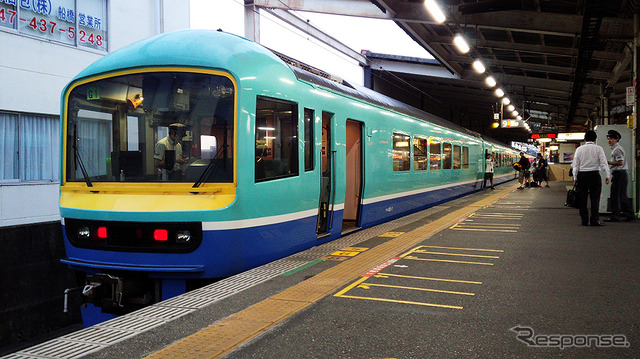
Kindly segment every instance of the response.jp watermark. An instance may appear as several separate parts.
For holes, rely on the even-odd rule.
[[[630,344],[625,335],[619,334],[536,334],[533,328],[527,326],[517,325],[509,330],[517,333],[516,338],[530,347],[541,348],[558,348],[562,350],[569,348],[629,348]]]

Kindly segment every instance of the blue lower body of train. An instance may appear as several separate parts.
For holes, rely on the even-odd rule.
[[[343,210],[337,210],[332,214],[333,221],[329,235],[318,239],[315,232],[317,223],[317,215],[311,210],[301,213],[299,217],[287,216],[295,219],[255,226],[242,227],[243,221],[238,221],[237,225],[227,222],[220,226],[215,222],[203,223],[203,239],[199,247],[191,253],[159,253],[110,251],[74,247],[69,241],[64,230],[67,256],[62,262],[68,264],[70,268],[92,275],[100,273],[125,273],[143,275],[152,280],[157,280],[161,286],[161,299],[164,300],[186,292],[188,280],[227,277],[259,266],[335,239],[340,237]],[[358,227],[366,228],[481,190],[482,181],[474,180],[468,182],[413,191],[396,195],[382,196],[376,199],[364,201],[361,205]],[[89,304],[83,310],[82,316],[85,327],[113,318],[113,314],[103,313],[100,308]],[[513,174],[497,176],[494,180],[496,184],[505,182],[516,178]]]

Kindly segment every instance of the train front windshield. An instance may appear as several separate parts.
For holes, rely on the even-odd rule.
[[[230,79],[222,75],[181,72],[145,72],[102,79],[82,84],[72,89],[67,100],[66,149],[66,182],[85,182],[90,186],[95,182],[184,182],[198,185],[207,182],[233,182],[234,118],[235,87]]]

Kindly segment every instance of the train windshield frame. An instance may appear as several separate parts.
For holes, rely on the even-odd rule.
[[[63,168],[64,182],[84,182],[89,187],[102,182],[160,182],[183,183],[196,187],[204,183],[234,183],[235,117],[237,102],[237,85],[233,77],[223,72],[206,70],[160,69],[159,68],[124,72],[81,81],[70,88],[65,99],[64,153]]]

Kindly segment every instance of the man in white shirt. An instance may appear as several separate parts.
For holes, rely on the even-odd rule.
[[[619,143],[621,136],[619,132],[614,130],[609,130],[607,136],[608,144],[612,147],[611,160],[607,162],[611,167],[612,176],[610,197],[611,199],[611,217],[604,222],[632,221],[636,219],[631,201],[627,196],[627,191],[628,177],[627,173],[628,167],[626,160],[626,154],[624,149]],[[621,219],[621,214],[625,216]]]
[[[597,137],[595,131],[590,130],[585,133],[585,144],[576,149],[572,165],[574,181],[574,185],[577,186],[578,194],[580,216],[582,221],[583,226],[600,226],[604,225],[599,221],[599,201],[602,188],[601,177],[599,171],[604,169],[606,176],[605,183],[609,184],[611,176],[605,153],[602,147],[595,144]],[[590,217],[587,207],[587,197],[591,202],[591,213]]]
[[[486,155],[485,164],[485,171],[483,184],[483,188],[486,188],[486,181],[489,180],[490,182],[491,187],[490,187],[493,191],[494,187],[494,183],[493,179],[494,175],[494,159],[492,154],[487,153]]]
[[[183,153],[180,141],[184,135],[186,126],[177,122],[169,126],[169,132],[167,136],[156,143],[154,150],[154,154],[155,164],[161,172],[161,180],[174,179],[179,179],[180,171],[180,166],[186,162]],[[174,156],[170,161],[165,154],[167,150],[174,151]]]

